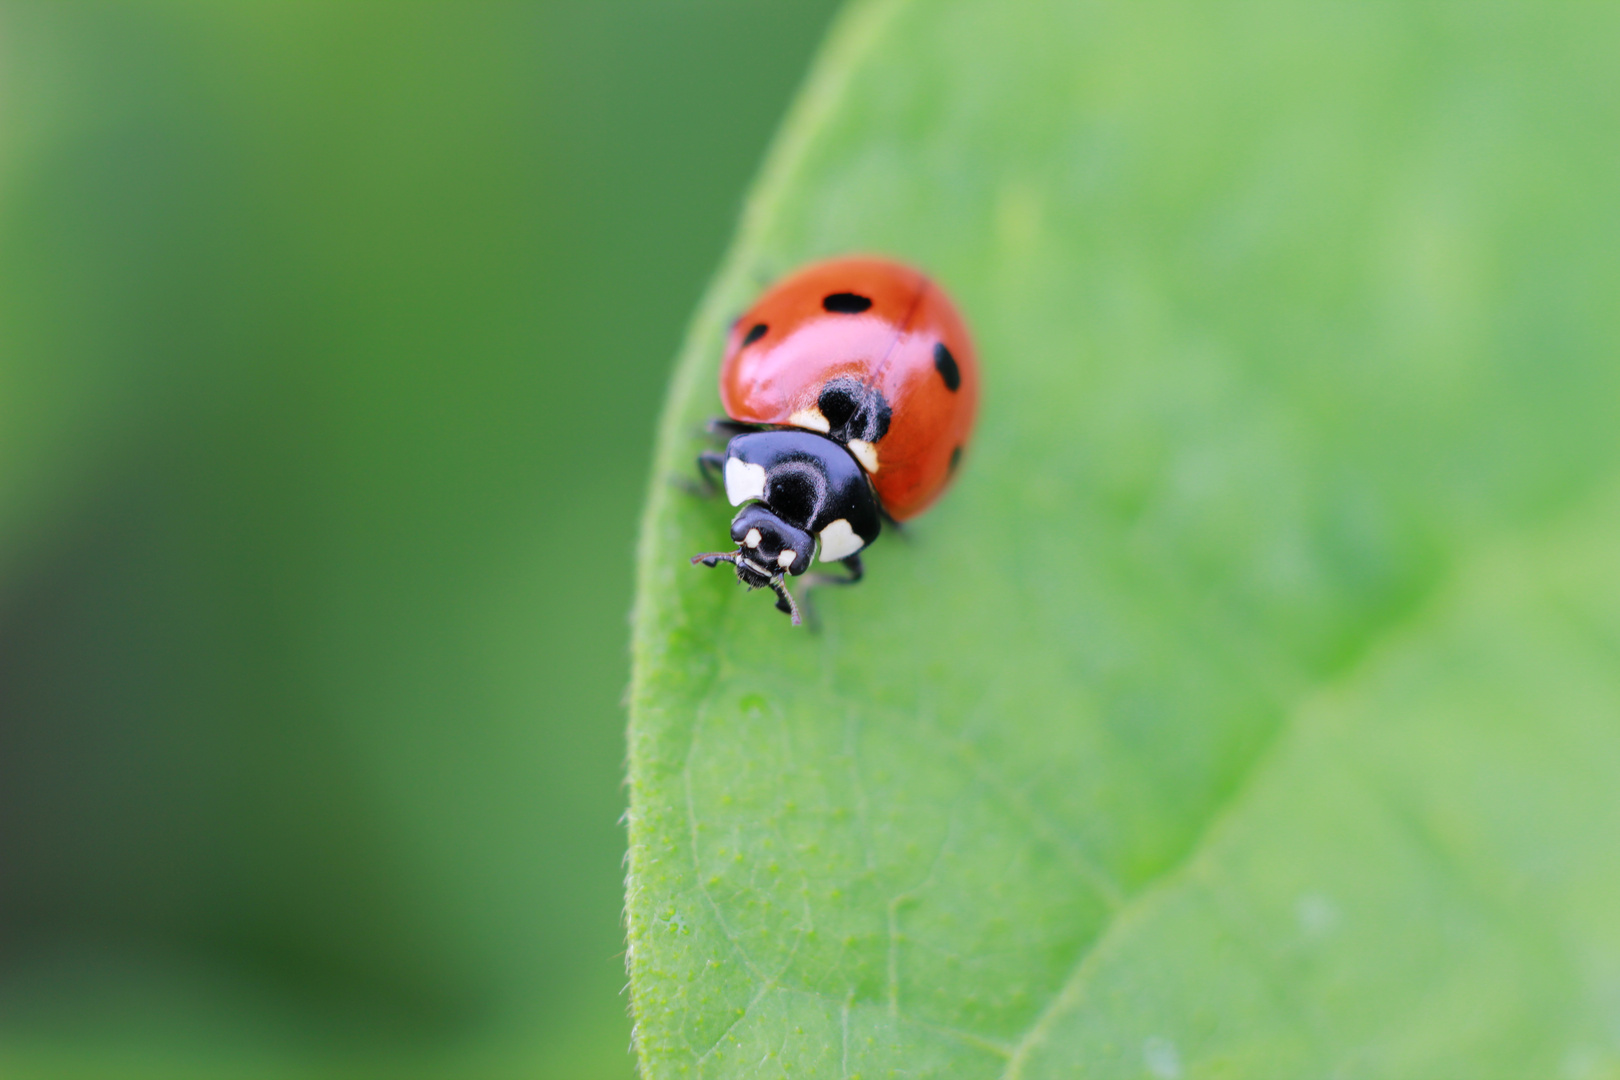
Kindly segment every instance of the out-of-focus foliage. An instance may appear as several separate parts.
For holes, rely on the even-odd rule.
[[[1615,1076],[1620,1070],[1620,799],[1620,397],[1619,8],[1522,4],[1244,5],[880,0],[842,20],[750,206],[742,238],[700,312],[674,384],[657,460],[664,474],[684,473],[701,445],[725,324],[766,280],[810,258],[851,249],[889,251],[930,269],[953,291],[978,334],[986,393],[980,430],[954,490],[900,541],[885,537],[870,553],[864,585],[821,597],[822,634],[792,629],[766,599],[685,560],[724,541],[727,507],[655,484],[643,539],[632,709],[631,936],[636,1013],[649,1077]]]
[[[14,1076],[630,1075],[621,929],[622,696],[634,531],[656,407],[683,321],[730,232],[738,197],[827,17],[829,4],[713,3],[21,5],[0,7],[0,1072]]]

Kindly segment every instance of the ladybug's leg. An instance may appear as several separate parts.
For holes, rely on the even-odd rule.
[[[883,506],[880,500],[875,499],[877,510],[885,531],[892,531],[898,537],[903,540],[909,541],[911,537],[909,530],[904,524],[891,516]]]
[[[849,585],[861,581],[864,576],[864,569],[859,553],[855,553],[840,561],[849,571],[848,576],[841,576],[817,573],[809,575],[805,578],[804,589],[807,590],[813,587],[824,585]]]
[[[697,456],[698,471],[702,482],[702,493],[707,496],[712,496],[721,490],[726,458],[723,453],[712,451],[705,451]]]
[[[689,494],[699,497],[712,497],[723,488],[725,454],[715,451],[706,451],[698,455],[697,460],[700,483],[695,484],[680,477],[672,478],[671,482]],[[726,418],[713,418],[705,423],[705,432],[728,441],[738,434],[761,430],[761,425],[743,423]]]
[[[801,588],[803,611],[813,630],[819,626],[813,603],[812,591],[822,585],[851,585],[861,581],[864,575],[863,565],[858,552],[842,560],[842,564],[849,570],[849,575],[845,576],[817,573],[806,575]]]
[[[709,434],[728,440],[738,435],[761,430],[761,425],[738,421],[722,417],[715,417],[706,422],[706,429]]]

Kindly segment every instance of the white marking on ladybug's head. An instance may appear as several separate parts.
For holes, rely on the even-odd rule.
[[[750,528],[744,538],[744,544],[749,548],[757,548],[761,542],[762,538],[762,534],[758,528]]]
[[[879,464],[876,447],[872,443],[858,439],[851,439],[846,445],[867,473],[874,474],[879,471]]]
[[[766,480],[766,474],[763,466],[745,462],[736,457],[729,457],[725,465],[725,484],[728,501],[735,506],[751,500],[763,499]]]
[[[840,518],[827,525],[819,534],[821,543],[820,558],[825,562],[838,561],[856,553],[865,546],[865,542],[853,530],[847,519]]]
[[[777,561],[779,566],[784,569],[789,568],[796,557],[796,552],[791,549],[784,549],[780,554]]]
[[[768,566],[758,563],[751,559],[746,557],[741,557],[740,564],[745,565],[756,572],[763,577],[769,577],[773,576],[774,572],[770,570]]]
[[[791,414],[788,420],[789,425],[826,434],[830,433],[830,422],[817,405],[813,405],[809,408],[797,411]]]

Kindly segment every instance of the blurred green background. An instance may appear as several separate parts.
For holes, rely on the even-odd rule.
[[[630,565],[656,409],[684,321],[726,242],[741,195],[832,11],[831,0],[548,3],[541,5],[0,5],[0,1069],[10,1076],[631,1075],[621,953],[623,689]]]

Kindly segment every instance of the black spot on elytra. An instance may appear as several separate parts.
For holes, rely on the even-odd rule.
[[[960,445],[953,449],[949,460],[948,473],[953,474],[959,466],[963,451]]]
[[[845,427],[858,409],[861,386],[857,381],[848,379],[838,379],[830,382],[824,387],[818,399],[818,408],[827,419],[831,429],[837,431]]]
[[[872,305],[872,300],[856,293],[842,292],[827,295],[823,300],[823,306],[826,311],[833,313],[843,313],[856,314],[866,312]]]
[[[767,325],[763,323],[756,323],[747,333],[742,342],[743,347],[749,346],[760,339],[767,333],[768,329]]]
[[[843,445],[854,439],[875,443],[887,433],[892,417],[892,410],[881,392],[853,378],[845,377],[831,380],[823,389],[818,399],[818,407],[829,423],[829,437]]]
[[[949,391],[954,392],[958,390],[960,385],[960,373],[956,360],[942,342],[936,344],[934,348],[934,364]]]

